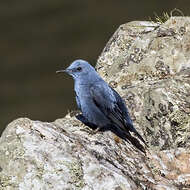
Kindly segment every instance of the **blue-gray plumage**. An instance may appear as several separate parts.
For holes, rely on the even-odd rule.
[[[57,71],[60,72],[65,72],[72,76],[74,80],[74,87],[76,95],[76,101],[79,109],[81,110],[82,114],[79,119],[86,124],[88,123],[99,128],[100,129],[106,126],[110,126],[114,127],[123,132],[127,134],[134,132],[143,143],[146,144],[144,140],[134,127],[127,108],[124,102],[118,93],[105,82],[88,62],[83,60],[76,60],[65,70]]]

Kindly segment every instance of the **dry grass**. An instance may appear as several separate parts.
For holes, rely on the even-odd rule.
[[[172,10],[171,9],[170,13],[166,12],[163,12],[162,15],[158,15],[155,11],[154,14],[154,18],[149,17],[149,20],[156,23],[161,24],[165,23],[170,17],[177,16],[184,16],[184,13],[179,9],[176,8]]]

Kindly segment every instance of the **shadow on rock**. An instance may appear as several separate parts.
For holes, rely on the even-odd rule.
[[[117,136],[126,141],[129,143],[129,142],[139,150],[144,153],[146,153],[145,148],[140,144],[139,140],[134,137],[129,133],[131,132],[126,132],[119,128],[114,125],[108,125],[104,127],[99,130],[100,131],[104,132],[109,130]],[[78,114],[80,115],[76,115],[76,118],[84,124],[91,128],[93,130],[95,130],[99,127],[94,124],[89,122],[88,122],[82,114]]]

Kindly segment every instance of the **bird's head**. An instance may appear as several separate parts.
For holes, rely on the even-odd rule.
[[[84,82],[83,80],[87,80],[91,78],[96,78],[98,76],[95,70],[87,61],[83,60],[75,60],[69,67],[64,70],[57,71],[57,73],[64,72],[68,73],[70,75],[76,80],[80,80]]]

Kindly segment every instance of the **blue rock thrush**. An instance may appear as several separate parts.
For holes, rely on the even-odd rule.
[[[82,115],[75,116],[85,124],[90,126],[99,130],[103,129],[105,127],[109,125],[113,132],[119,131],[119,136],[124,137],[131,137],[130,132],[134,132],[139,139],[146,145],[146,143],[142,137],[137,131],[134,127],[133,123],[131,119],[127,108],[125,104],[120,95],[103,80],[95,70],[87,61],[81,60],[76,60],[65,70],[61,70],[56,72],[65,72],[72,76],[74,80],[74,88],[76,95],[76,101],[79,109],[82,111]],[[138,143],[134,143],[136,147]]]

